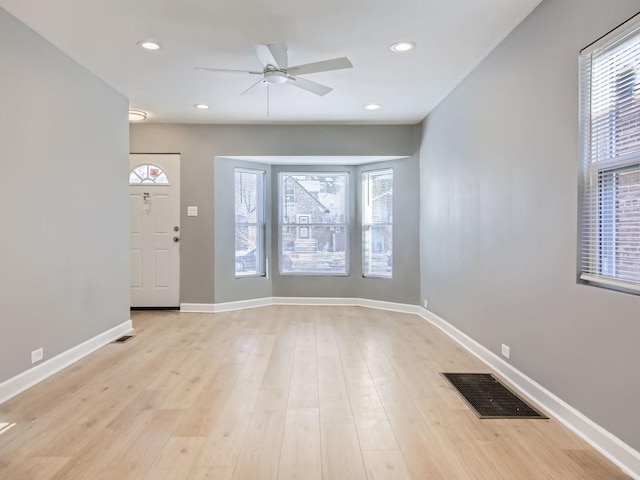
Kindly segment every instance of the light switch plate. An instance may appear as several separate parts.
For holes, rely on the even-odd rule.
[[[198,214],[198,207],[196,206],[188,206],[187,209],[187,216],[197,216]]]

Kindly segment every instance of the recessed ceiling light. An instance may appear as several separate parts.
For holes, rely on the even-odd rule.
[[[397,42],[392,45],[390,47],[393,52],[400,53],[406,52],[411,50],[417,46],[414,42],[407,41],[403,41],[401,42]]]
[[[129,112],[129,121],[132,122],[144,121],[147,117],[147,112],[140,110],[134,109],[130,109]]]
[[[205,110],[209,108],[209,106],[205,104],[195,104],[194,106],[195,108]]]
[[[137,45],[147,50],[157,50],[161,48],[162,48],[161,44],[157,42],[150,40],[142,40],[137,42]]]
[[[377,110],[381,108],[381,105],[377,104],[368,104],[367,106],[366,104],[364,108],[368,110]]]

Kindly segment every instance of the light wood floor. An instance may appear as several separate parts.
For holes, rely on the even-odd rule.
[[[487,367],[417,316],[351,307],[298,307],[280,306],[218,314],[182,314],[175,312],[133,312],[135,338],[124,344],[110,344],[58,374],[0,406],[0,422],[17,423],[0,437],[0,478],[4,480],[42,479],[68,480],[99,479],[171,480],[230,479],[378,480],[495,479],[614,479],[627,478],[593,449],[554,420],[479,420],[438,374],[442,371],[487,371]]]

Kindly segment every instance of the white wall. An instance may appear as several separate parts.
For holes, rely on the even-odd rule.
[[[430,309],[497,354],[503,342],[511,347],[511,364],[634,448],[640,450],[640,423],[637,412],[640,401],[640,348],[640,297],[578,284],[578,181],[580,174],[578,143],[578,51],[639,11],[638,0],[545,0],[425,120],[421,153],[421,297],[428,300]]]
[[[127,100],[6,12],[0,8],[0,204],[2,224],[0,239],[0,382],[30,368],[30,351],[43,347],[46,360],[129,319],[128,184],[128,141]]]

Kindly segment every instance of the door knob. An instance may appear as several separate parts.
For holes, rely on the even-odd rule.
[[[173,241],[177,243],[178,242],[180,241],[180,238],[176,236],[174,236],[173,239]]]

